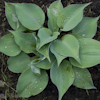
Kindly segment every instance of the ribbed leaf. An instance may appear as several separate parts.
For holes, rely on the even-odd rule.
[[[47,44],[43,46],[37,51],[43,55],[50,61],[49,54],[49,52],[50,44]]]
[[[82,68],[86,68],[91,67],[100,63],[100,42],[92,39],[86,38],[82,38],[80,39],[79,40],[80,48],[79,53],[81,64],[81,66],[75,59],[71,58],[70,59],[71,62],[74,66]]]
[[[41,73],[41,75],[37,75],[32,72],[30,68],[28,69],[21,74],[18,80],[17,87],[17,91],[19,96],[24,97],[29,97],[33,95],[33,96],[38,94],[44,90],[47,85],[48,81],[48,76],[46,72],[47,71],[42,70]]]
[[[0,39],[0,52],[2,52],[7,55],[10,56],[14,56],[18,55],[21,51],[18,45],[15,43],[13,35],[11,34],[12,33],[8,34],[4,36]]]
[[[35,53],[36,51],[36,41],[33,35],[31,34],[33,33],[23,33],[19,31],[10,31],[14,36],[15,42],[19,45],[21,50],[22,50],[26,53]]]
[[[83,17],[82,21],[72,30],[73,34],[86,38],[93,38],[96,33],[97,29],[97,22],[99,18],[100,17],[93,18],[87,17]]]
[[[55,51],[53,45],[51,45],[50,49],[51,51],[55,56],[56,57],[58,66],[59,66],[63,59],[67,57],[61,55]]]
[[[28,55],[22,52],[20,54],[14,57],[10,57],[7,62],[9,70],[11,70],[13,72],[17,73],[21,73],[27,69],[28,67],[29,69],[30,57]]]
[[[56,39],[60,33],[59,32],[55,32],[51,33],[53,32],[49,29],[45,28],[41,28],[38,33],[38,36],[40,40],[39,48],[40,48],[44,45]]]
[[[44,23],[45,18],[45,14],[44,13],[40,7],[34,4],[26,3],[22,3],[18,4],[19,3],[15,4],[16,11],[18,18],[22,24],[22,25],[31,30],[37,30],[42,27],[42,26]]]
[[[49,30],[50,28],[53,32],[58,31],[59,27],[58,29],[57,22],[57,20],[58,14],[62,11],[63,7],[61,1],[60,0],[58,1],[53,2],[47,10],[48,20],[48,24]]]
[[[22,25],[19,20],[16,14],[16,11],[14,5],[10,4],[12,3],[6,3],[5,1],[5,13],[8,21],[10,25],[14,30],[18,30],[23,31],[27,29],[23,26]]]
[[[52,64],[52,63],[49,62],[48,59],[45,58],[45,59],[35,64],[36,67],[39,68],[47,70],[51,68]]]
[[[70,5],[64,8],[60,14],[59,15],[57,19],[57,24],[59,27],[59,29],[60,27],[62,31],[68,31],[72,29],[82,20],[83,16],[83,9],[91,3],[86,3],[88,4],[76,4]]]
[[[65,34],[62,38],[55,41],[54,40],[53,47],[54,45],[54,50],[61,55],[65,57],[72,57],[78,61],[80,64],[79,51],[79,45],[78,41],[73,35],[67,34],[66,36]]]
[[[96,88],[93,84],[91,76],[88,70],[86,69],[79,68],[75,67],[73,67],[73,68],[75,75],[75,79],[73,85],[79,88],[86,89],[96,89]]]
[[[60,65],[59,67],[56,62],[56,60],[54,63],[51,68],[50,73],[51,79],[53,83],[57,86],[59,93],[59,100],[61,100],[63,95],[65,94],[69,87],[73,84],[74,78],[74,73],[72,67],[72,65],[68,62],[70,61],[64,60]]]

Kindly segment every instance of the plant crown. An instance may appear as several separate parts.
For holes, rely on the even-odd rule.
[[[68,5],[67,7],[63,8],[63,6],[61,2],[61,0],[53,2],[47,9],[48,22],[47,26],[49,27],[47,28],[43,26],[45,21],[45,15],[41,8],[38,6],[34,4],[30,3],[5,3],[5,13],[10,26],[11,26],[13,30],[9,30],[9,34],[8,34],[4,36],[0,39],[0,52],[3,52],[5,55],[10,56],[7,62],[9,70],[15,73],[21,73],[18,80],[17,86],[16,88],[19,96],[22,97],[27,97],[34,96],[38,94],[44,90],[48,83],[48,75],[46,71],[50,69],[50,77],[52,81],[56,86],[58,90],[59,94],[59,100],[61,100],[63,96],[69,88],[72,84],[73,85],[79,88],[86,89],[93,89],[97,88],[93,85],[93,82],[90,74],[87,68],[94,66],[100,63],[100,42],[96,40],[92,39],[96,33],[97,27],[97,22],[99,18],[99,17],[92,18],[90,17],[83,17],[83,9],[92,3],[80,4],[76,4]],[[30,57],[29,54],[35,54],[36,55]]]

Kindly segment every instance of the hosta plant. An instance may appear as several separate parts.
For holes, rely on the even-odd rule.
[[[38,6],[34,4],[30,3],[5,3],[5,13],[10,26],[11,26],[13,30],[8,30],[9,32],[10,33],[4,36],[0,39],[0,52],[3,52],[5,55],[10,56],[7,62],[9,70],[15,73],[22,73],[19,77],[16,89],[19,96],[27,98],[27,97],[34,96],[38,94],[44,90],[48,83],[48,75],[46,71],[50,69],[50,77],[52,81],[56,86],[58,90],[59,94],[59,98],[57,99],[61,100],[63,96],[69,88],[72,84],[73,85],[79,88],[86,89],[96,89],[96,88],[93,84],[93,82],[90,74],[87,68],[92,67],[100,63],[100,42],[96,40],[92,39],[96,33],[97,27],[97,22],[99,18],[100,17],[83,17],[83,9],[92,3],[80,4],[76,4],[68,5],[68,6],[64,8],[61,2],[61,0],[52,3],[47,9],[48,22],[47,25],[48,27],[43,26],[45,21],[45,15],[41,8]]]

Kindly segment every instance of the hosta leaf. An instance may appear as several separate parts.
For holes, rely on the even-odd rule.
[[[16,14],[16,11],[14,5],[13,5],[9,3],[6,3],[5,1],[5,13],[8,21],[10,25],[14,30],[18,30],[23,31],[27,29],[23,26],[22,25],[19,20]]]
[[[63,10],[63,6],[61,2],[61,0],[60,0],[53,2],[49,7],[49,8],[52,14],[56,17],[58,17],[58,14]]]
[[[49,8],[47,9],[48,21],[48,28],[53,32],[55,32],[59,30],[59,27],[57,25],[57,18],[53,15],[52,14]]]
[[[34,4],[22,3],[20,4],[15,4],[16,10],[16,11],[18,18],[23,25],[27,28],[31,30],[39,30],[37,29],[41,28],[44,23],[45,17],[45,15],[41,8]]]
[[[40,68],[38,68],[33,64],[29,65],[31,66],[31,69],[36,75],[40,75],[41,73],[41,72]]]
[[[40,48],[44,45],[56,39],[60,33],[59,32],[55,32],[51,33],[53,32],[49,29],[45,28],[41,28],[38,33],[38,36],[40,40],[39,48]]]
[[[55,59],[54,55],[50,53],[50,61],[52,62],[49,62],[47,58],[43,57],[34,59],[33,60],[31,64],[34,63],[32,64],[38,68],[45,69],[47,70],[50,69],[52,65],[55,60]],[[33,58],[33,57],[32,56],[32,58]]]
[[[35,66],[42,69],[46,69],[47,70],[51,68],[52,63],[49,62],[48,59],[45,58],[45,59],[35,64]]]
[[[83,39],[79,39],[80,48],[79,53],[81,64],[81,66],[75,59],[71,58],[70,59],[71,62],[74,66],[82,68],[86,68],[91,67],[100,63],[100,42],[92,39],[86,38],[81,38]]]
[[[7,62],[9,70],[11,70],[13,72],[17,73],[21,73],[27,69],[28,67],[29,69],[30,57],[28,55],[22,52],[20,54],[14,57],[10,57]]]
[[[74,28],[72,32],[73,32],[73,34],[83,37],[88,38],[93,38],[96,32],[97,28],[97,22],[99,18],[100,17],[93,18],[87,17],[83,17],[82,21]]]
[[[74,79],[74,73],[72,67],[72,65],[68,62],[70,61],[64,60],[60,65],[59,67],[55,61],[51,68],[50,73],[51,79],[53,83],[57,86],[59,93],[59,100],[61,100],[62,97],[68,89],[73,83]]]
[[[74,36],[78,39],[84,38],[73,33],[70,34]]]
[[[48,24],[49,30],[50,28],[53,32],[58,31],[59,27],[58,29],[57,23],[57,19],[58,15],[61,11],[63,8],[61,1],[60,0],[58,1],[53,2],[47,10],[48,20]]]
[[[22,50],[26,53],[32,53],[36,52],[36,42],[34,36],[30,33],[23,33],[19,31],[10,31],[14,36],[15,42],[19,45],[21,50]]]
[[[58,66],[59,66],[63,59],[67,57],[61,55],[55,51],[53,45],[51,45],[50,49],[51,51],[55,56],[56,57]]]
[[[42,54],[50,61],[49,54],[49,52],[50,44],[47,44],[43,46],[37,51]]]
[[[75,75],[75,79],[73,85],[79,88],[86,89],[96,89],[96,88],[93,84],[91,76],[88,70],[86,69],[79,68],[77,67],[73,67],[73,68]]]
[[[59,29],[60,27],[62,31],[68,31],[72,29],[82,20],[83,16],[83,9],[91,3],[86,3],[88,4],[76,4],[70,5],[64,8],[60,14],[59,15],[57,19],[57,24],[59,27]]]
[[[17,91],[19,96],[22,97],[29,97],[33,95],[33,96],[38,94],[44,90],[47,85],[48,81],[48,76],[46,72],[47,71],[41,70],[41,75],[37,75],[32,72],[30,67],[29,69],[28,69],[21,74],[18,80],[17,87]]]
[[[73,35],[67,34],[68,35],[64,35],[62,38],[55,41],[54,40],[53,46],[55,51],[61,55],[65,57],[72,57],[78,61],[80,64],[79,53],[79,45],[78,41]]]
[[[21,51],[19,47],[15,42],[12,34],[11,33],[4,36],[0,39],[0,52],[2,52],[7,55],[10,56],[14,56],[18,55]]]

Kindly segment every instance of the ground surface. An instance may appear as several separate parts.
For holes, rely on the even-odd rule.
[[[9,71],[7,67],[6,60],[7,62],[8,57],[1,53],[0,54],[0,80],[6,85],[1,84],[1,82],[0,81],[0,86],[3,86],[1,87],[0,88],[0,100],[1,100],[1,98],[5,100],[26,100],[18,97],[16,92],[15,90],[17,81],[19,74],[15,74]],[[73,86],[70,87],[70,88],[64,96],[62,100],[100,100],[100,65],[97,65],[97,66],[90,68],[89,69],[90,72],[92,76],[94,83],[94,85],[98,88],[95,90],[90,90],[88,91],[89,95],[88,96],[86,90],[84,90],[77,88]],[[64,7],[69,4],[71,3],[72,4],[76,3],[81,4],[89,2],[92,2],[92,4],[85,9],[84,14],[85,16],[96,17],[100,15],[100,0],[62,0]],[[47,87],[43,92],[36,96],[28,98],[27,100],[57,100],[58,96],[57,91],[57,89],[51,82],[50,80]],[[11,27],[9,25],[5,16],[4,8],[5,8],[4,4],[4,0],[1,0],[0,1],[0,39],[3,35],[7,34],[7,29],[11,29]],[[50,4],[52,2],[56,0],[5,0],[7,2],[13,2],[20,3],[25,2],[30,3],[34,3],[40,6],[44,11],[46,14],[46,9]],[[100,21],[99,19],[98,24],[97,33],[94,38],[95,39],[100,41]],[[5,98],[4,96],[5,94]]]

